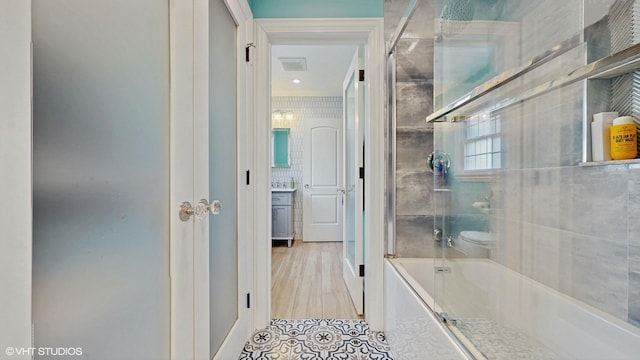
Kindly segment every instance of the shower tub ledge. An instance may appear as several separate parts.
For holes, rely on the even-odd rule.
[[[640,329],[584,303],[576,300],[494,262],[486,259],[402,259],[385,260],[385,332],[396,359],[415,359],[417,355],[431,354],[431,359],[465,359],[463,353],[456,344],[462,343],[475,358],[483,359],[485,354],[492,359],[507,359],[525,356],[530,359],[638,359],[640,352]],[[432,311],[438,313],[445,312],[457,320],[457,326],[449,327],[459,341],[452,340]],[[446,306],[446,312],[433,301],[436,296],[442,304],[443,294]],[[446,271],[435,274],[435,266],[445,267]]]

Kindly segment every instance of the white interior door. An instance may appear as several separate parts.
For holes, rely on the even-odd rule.
[[[172,9],[168,1],[145,0],[105,2],[101,0],[31,0],[31,13],[33,49],[33,176],[32,308],[34,347],[69,346],[82,348],[82,357],[98,360],[119,359],[169,359],[171,350],[172,303],[171,232],[181,230],[180,243],[187,251],[192,240],[192,228],[180,224],[171,202],[171,104],[170,18]],[[39,359],[57,358],[54,354],[35,357]]]
[[[343,276],[353,302],[358,314],[364,314],[363,280],[360,269],[364,262],[363,235],[363,219],[364,215],[363,198],[364,179],[361,178],[360,170],[363,166],[363,92],[363,82],[359,82],[359,51],[356,51],[343,84],[344,148],[344,161],[345,165],[344,178],[345,189],[344,204],[344,233],[343,256]]]
[[[69,0],[50,5],[48,1],[30,1],[6,0],[0,6],[0,41],[10,56],[0,58],[0,76],[5,80],[0,87],[1,112],[8,119],[0,124],[0,166],[8,174],[0,182],[0,199],[11,205],[0,219],[9,240],[0,244],[0,258],[6,269],[1,284],[12,291],[0,297],[2,319],[0,337],[18,348],[29,349],[32,345],[72,344],[83,349],[83,355],[98,359],[128,358],[203,359],[214,353],[222,360],[236,357],[246,336],[247,315],[239,310],[238,264],[233,258],[222,264],[231,284],[201,284],[203,278],[209,279],[209,253],[199,251],[218,238],[233,238],[236,197],[238,172],[232,168],[237,156],[226,149],[236,150],[233,132],[236,127],[235,101],[225,97],[237,79],[238,54],[243,52],[223,0],[210,2],[216,17],[209,22],[209,0],[123,3],[105,8],[99,1]],[[231,219],[228,226],[190,217],[183,221],[177,214],[180,202],[219,192],[219,187],[232,194],[230,200],[220,196]],[[209,23],[227,28],[210,48],[230,50],[229,59],[214,59],[211,65],[227,75],[220,81],[213,72],[212,102],[232,109],[209,118]],[[209,321],[209,302],[202,301],[212,288],[218,298],[235,299],[235,303],[211,304],[212,316],[231,314],[219,322],[223,330],[217,331],[218,318]],[[31,22],[33,18],[35,53],[33,142],[31,132]],[[250,9],[239,10],[238,1],[228,0],[236,20],[250,22]],[[215,146],[221,136],[229,136],[232,144],[220,142],[229,158],[221,159]],[[198,171],[228,173],[227,177],[200,180]],[[238,258],[234,240],[220,242]],[[198,318],[204,307],[207,318]],[[225,251],[214,250],[217,257]]]
[[[312,242],[325,241],[342,241],[343,232],[342,225],[343,221],[342,188],[342,154],[343,141],[342,134],[343,128],[341,119],[310,119],[304,120],[303,171],[303,240]]]
[[[238,356],[248,335],[249,319],[245,297],[240,295],[240,272],[248,269],[239,266],[242,253],[240,243],[239,217],[241,193],[246,190],[246,184],[241,182],[239,138],[240,134],[239,98],[245,89],[240,84],[239,71],[244,64],[244,44],[237,20],[244,16],[238,13],[237,1],[213,0],[197,0],[195,9],[194,88],[194,178],[196,210],[194,248],[195,260],[195,338],[196,358],[232,359]],[[199,221],[197,214],[205,208]]]

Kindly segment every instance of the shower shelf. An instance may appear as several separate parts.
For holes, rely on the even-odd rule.
[[[492,111],[500,110],[524,101],[582,80],[607,80],[640,69],[640,44],[636,44],[624,50],[575,69],[560,77],[529,89],[510,97],[506,97],[498,101],[493,106],[488,106],[487,110]],[[446,106],[433,113],[426,118],[426,122],[438,122],[449,121],[454,122],[460,119],[467,119],[463,116],[449,116],[465,106],[473,103],[495,90],[516,79],[547,61],[552,55],[546,55],[543,60],[533,61],[521,68],[509,71],[497,76]],[[563,53],[570,50],[570,45],[561,45],[553,54]]]
[[[581,162],[580,161],[579,166],[587,167],[596,166],[617,165],[627,165],[640,164],[640,158],[635,158],[637,159],[622,160],[618,160],[598,161],[593,161]]]

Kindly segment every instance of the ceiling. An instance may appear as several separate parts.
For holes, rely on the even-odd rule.
[[[342,87],[345,76],[356,50],[357,45],[273,45],[272,50],[272,96],[342,96]],[[302,57],[306,58],[307,71],[284,71],[278,57]],[[302,83],[294,84],[292,79],[300,79]]]

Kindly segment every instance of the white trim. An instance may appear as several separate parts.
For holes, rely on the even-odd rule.
[[[31,1],[17,0],[2,0],[0,4],[0,40],[3,54],[0,58],[0,146],[0,200],[2,204],[0,211],[0,228],[2,232],[0,244],[0,262],[2,269],[0,276],[0,320],[0,350],[4,357],[7,346],[22,348],[31,347],[32,277],[32,98],[31,23]],[[13,359],[29,359],[31,356],[8,356]]]
[[[271,141],[270,100],[271,96],[270,47],[267,35],[258,24],[258,19],[254,23],[254,41],[256,48],[256,54],[254,62],[254,122],[253,156],[254,180],[254,237],[254,266],[253,296],[254,300],[253,311],[253,322],[254,328],[265,328],[269,323],[271,316],[271,246],[271,226],[270,215],[264,216],[271,213],[271,197],[266,195],[270,193],[271,164],[270,155]]]
[[[170,105],[170,254],[171,300],[171,359],[194,359],[194,310],[193,245],[194,231],[192,221],[181,222],[176,214],[182,201],[193,201],[193,173],[194,169],[193,144],[193,120],[194,116],[193,101],[193,28],[194,6],[192,1],[170,0],[170,82],[171,86]]]
[[[254,210],[255,228],[255,262],[254,277],[256,305],[254,309],[254,327],[267,327],[271,316],[271,229],[270,216],[271,212],[270,183],[271,170],[269,157],[271,122],[269,116],[271,112],[270,45],[275,44],[365,44],[365,66],[367,73],[365,79],[365,102],[367,109],[365,116],[365,141],[366,147],[365,182],[366,211],[365,216],[367,243],[365,249],[366,272],[365,281],[366,294],[365,299],[366,319],[374,331],[383,329],[383,266],[384,244],[384,148],[385,100],[384,96],[385,50],[382,18],[343,18],[339,19],[261,19],[255,21],[255,40],[257,51],[255,90],[255,156],[254,160],[256,189]]]
[[[194,207],[201,199],[212,200],[209,191],[209,121],[210,117],[209,108],[209,70],[210,65],[209,52],[210,35],[209,24],[209,0],[194,0],[193,31],[193,87],[194,127],[192,148],[193,148],[194,167],[193,180],[194,192],[192,196]],[[197,219],[193,216],[190,222],[194,223],[194,250],[193,254],[194,264],[194,349],[195,359],[209,359],[210,347],[210,327],[209,268],[209,218]]]

